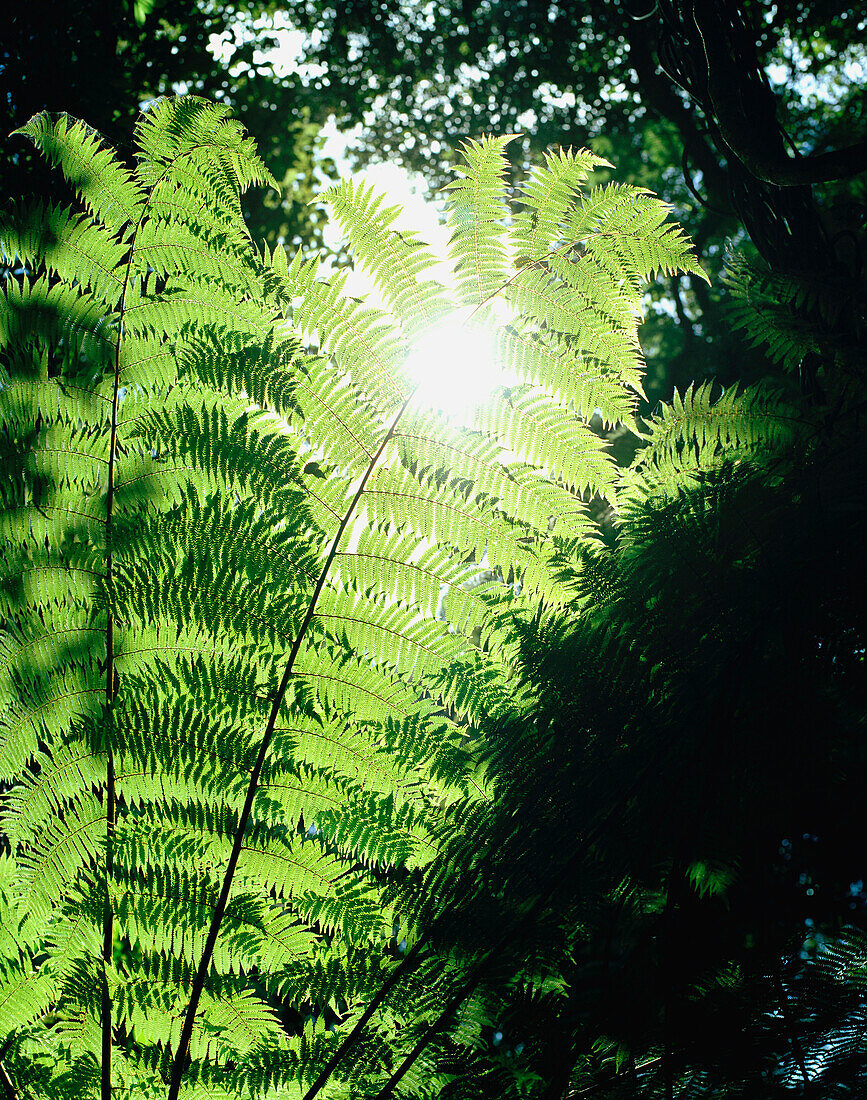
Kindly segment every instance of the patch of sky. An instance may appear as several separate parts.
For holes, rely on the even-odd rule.
[[[829,54],[819,54],[818,60],[825,63],[819,76],[808,70],[817,58],[811,58],[791,39],[783,39],[779,46],[784,57],[767,65],[766,73],[773,88],[792,87],[805,107],[822,104],[833,105],[841,100],[852,85],[861,86],[867,79],[867,48],[862,37],[853,35],[853,43],[836,57]],[[862,20],[858,29],[863,36],[867,22]]]
[[[302,62],[306,49],[318,46],[321,41],[321,33],[316,30],[309,33],[294,28],[287,12],[277,12],[273,16],[254,19],[249,15],[240,17],[221,35],[210,35],[208,48],[215,58],[232,69],[232,60],[236,51],[253,35],[266,35],[277,43],[268,48],[254,51],[253,62],[257,67],[270,66],[278,78],[296,74],[306,83],[324,76],[327,71],[327,66]]]

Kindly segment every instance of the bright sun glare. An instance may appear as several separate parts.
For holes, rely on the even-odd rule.
[[[409,376],[417,385],[414,401],[415,406],[437,409],[458,421],[470,419],[475,409],[486,401],[494,390],[505,383],[498,357],[494,331],[481,325],[463,323],[452,318],[444,321],[422,334],[410,350],[406,365]]]

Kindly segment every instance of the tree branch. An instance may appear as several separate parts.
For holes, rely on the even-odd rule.
[[[727,176],[713,149],[700,130],[694,117],[674,90],[669,80],[661,75],[644,27],[630,21],[626,29],[630,61],[637,74],[643,101],[657,114],[672,123],[680,135],[688,159],[701,174],[704,188],[712,205],[720,212],[734,214],[730,196]]]
[[[851,177],[867,171],[867,141],[842,149],[813,156],[791,157],[787,154],[781,129],[776,123],[775,98],[769,87],[764,87],[764,110],[753,110],[756,104],[743,102],[743,72],[736,59],[718,0],[697,0],[694,6],[694,17],[705,56],[707,71],[707,92],[719,131],[726,144],[753,176],[764,182],[783,187],[807,186],[812,184]]]

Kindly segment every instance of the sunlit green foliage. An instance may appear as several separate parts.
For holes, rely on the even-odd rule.
[[[320,279],[316,263],[253,247],[241,217],[241,193],[269,177],[249,140],[223,107],[187,97],[162,102],[138,120],[135,169],[130,171],[85,123],[41,114],[22,129],[78,196],[75,208],[34,205],[3,216],[3,251],[13,273],[2,298],[3,636],[4,924],[2,1016],[5,1059],[23,1096],[164,1096],[172,1071],[183,1096],[299,1095],[432,914],[456,901],[447,841],[455,820],[483,825],[492,807],[475,725],[517,701],[508,680],[511,655],[503,610],[565,607],[572,598],[558,563],[597,542],[590,495],[615,503],[622,475],[588,423],[598,408],[609,422],[632,421],[643,368],[635,332],[643,283],[656,269],[701,272],[659,200],[627,186],[582,191],[596,158],[564,152],[548,159],[513,202],[507,196],[502,138],[466,146],[462,181],[449,195],[456,292],[433,282],[424,245],[392,228],[396,213],[370,192],[344,182],[325,196],[358,258],[376,278],[391,311],[381,314],[339,294],[345,276]],[[494,330],[501,354],[518,377],[466,428],[415,405],[403,368],[408,340],[459,307]],[[398,988],[328,1085],[331,1096],[372,1094],[445,998],[456,965],[445,960]],[[404,1087],[430,1093],[448,1081],[449,1069],[423,1059]],[[180,1041],[196,967],[204,979],[188,1049]],[[511,305],[508,324],[489,316],[492,297]],[[467,1020],[466,1043],[477,1041],[479,1020]],[[222,882],[228,904],[211,919]]]

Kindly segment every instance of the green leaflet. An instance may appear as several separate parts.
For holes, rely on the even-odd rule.
[[[459,178],[447,186],[451,198],[448,223],[451,230],[449,256],[454,266],[456,278],[455,298],[462,304],[480,305],[498,293],[509,277],[509,254],[507,238],[502,232],[502,223],[509,212],[504,183],[507,167],[505,148],[510,138],[493,138],[481,143],[468,142],[463,148],[465,167],[458,168]]]
[[[173,1062],[183,1067],[184,1016],[234,843],[239,850],[213,952],[203,971],[181,1096],[292,1095],[307,1086],[401,956],[394,929],[412,940],[424,931],[420,915],[450,904],[445,838],[455,814],[483,822],[490,795],[473,723],[517,705],[509,686],[509,617],[570,602],[558,565],[565,553],[597,544],[588,506],[594,496],[616,504],[622,477],[589,422],[597,408],[607,424],[631,422],[643,370],[635,332],[642,284],[654,270],[698,269],[659,200],[630,188],[581,189],[599,160],[586,152],[550,155],[512,203],[505,184],[505,138],[466,144],[460,180],[448,192],[454,289],[431,277],[432,254],[369,189],[346,182],[325,195],[358,260],[379,282],[389,313],[345,297],[344,274],[321,280],[315,263],[255,251],[240,216],[244,188],[270,182],[252,143],[223,107],[188,96],[159,102],[139,120],[133,173],[82,122],[40,114],[21,130],[61,170],[77,197],[76,207],[22,206],[0,221],[1,248],[21,265],[0,296],[0,455],[9,474],[0,497],[0,773],[5,781],[3,897],[11,928],[3,943],[0,1023],[14,1060],[50,1065],[33,1095],[97,1096],[108,1073],[118,1096],[164,1096]],[[487,314],[504,361],[521,383],[496,394],[465,428],[414,404],[403,364],[413,338],[458,308]],[[434,964],[374,1014],[361,1056],[336,1074],[357,1097],[375,1089],[393,1052],[410,1048],[422,991],[431,1018],[451,979]],[[470,1018],[460,1024],[469,1043],[482,1026]],[[502,298],[510,319],[491,311]]]
[[[715,469],[733,457],[745,462],[762,453],[779,454],[800,442],[806,442],[812,433],[811,421],[789,393],[778,386],[760,382],[739,392],[735,385],[715,396],[713,383],[708,382],[695,387],[691,384],[682,395],[675,391],[671,405],[661,404],[651,420],[650,431],[646,437],[648,445],[637,453],[626,482],[631,500],[656,492],[673,493],[686,482],[700,478],[703,472]]]

